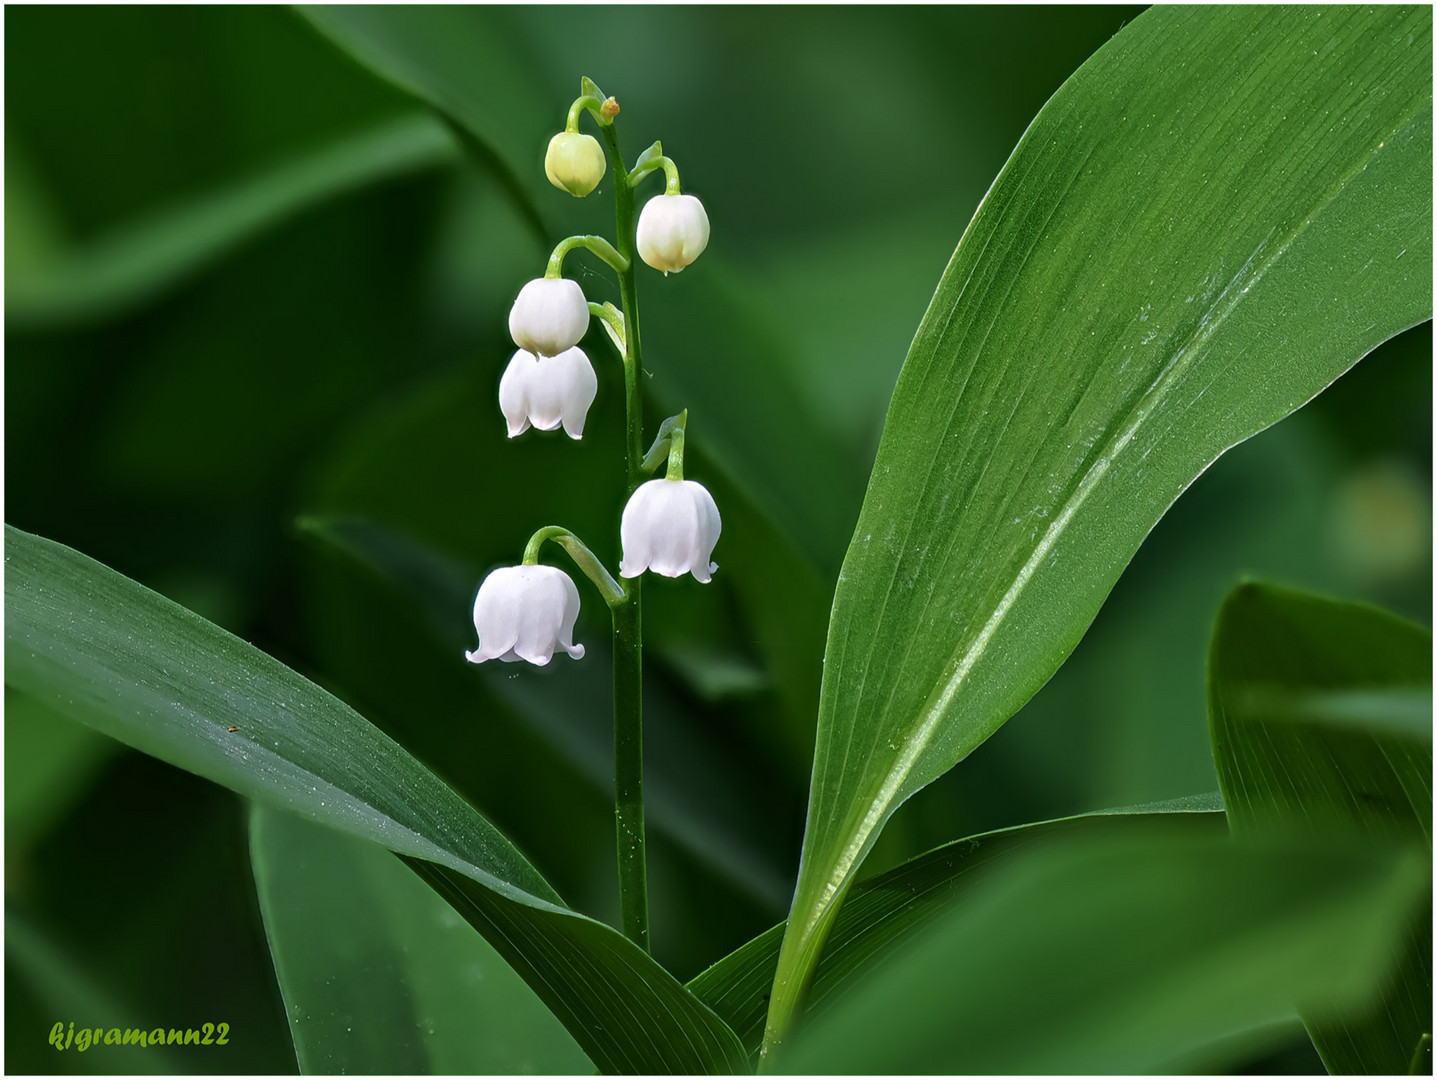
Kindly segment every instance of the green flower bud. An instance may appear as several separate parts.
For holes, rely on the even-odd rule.
[[[545,173],[553,185],[577,197],[587,196],[599,183],[606,172],[606,157],[598,141],[591,136],[576,132],[561,132],[551,138],[545,158]]]

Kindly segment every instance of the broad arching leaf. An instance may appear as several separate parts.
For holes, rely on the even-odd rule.
[[[1041,110],[984,200],[941,280],[904,365],[832,609],[802,866],[771,1017],[783,1029],[839,903],[888,816],[908,797],[958,763],[1020,708],[1069,655],[1143,538],[1182,491],[1224,451],[1299,408],[1383,339],[1430,316],[1432,296],[1432,14],[1426,7],[1157,7],[1142,14],[1088,61]]]
[[[487,939],[561,1020],[590,1059],[605,1072],[724,1072],[745,1066],[743,1051],[732,1031],[653,959],[614,929],[571,910],[503,835],[410,754],[337,698],[248,643],[74,550],[7,526],[5,542],[6,683],[124,743],[255,799],[381,845],[408,858],[420,873],[438,868],[474,886],[469,906],[482,905]]]

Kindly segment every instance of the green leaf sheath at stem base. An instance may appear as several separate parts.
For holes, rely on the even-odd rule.
[[[642,605],[641,576],[630,580],[627,603],[613,607],[614,653],[615,812],[622,923],[625,935],[647,951],[650,947],[649,934],[642,776]],[[628,265],[618,272],[624,322],[627,495],[631,495],[642,480],[642,402],[639,378],[642,367],[635,273],[636,260],[633,197],[614,125],[603,126],[614,175],[617,249]]]
[[[781,978],[771,996],[775,1024],[793,1016],[828,908],[841,901],[888,819],[905,800],[961,762],[1027,703],[1074,650],[1137,549],[1176,498],[1223,453],[1307,403],[1380,342],[1432,315],[1432,19],[1429,7],[1152,7],[1130,22],[1077,71],[1039,112],[974,215],[937,287],[896,383],[861,511],[836,585],[826,646],[805,835]]]
[[[817,969],[824,945],[841,909],[848,888],[846,883],[805,930],[791,940],[786,933],[781,949],[770,998],[770,1004],[760,1056],[759,1073],[773,1072],[774,1055],[805,1008],[812,976]]]

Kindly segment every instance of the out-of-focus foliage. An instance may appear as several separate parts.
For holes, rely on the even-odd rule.
[[[353,704],[491,819],[578,910],[616,917],[611,809],[590,762],[608,732],[607,702],[592,701],[580,740],[537,723],[522,701],[566,693],[559,663],[510,689],[461,662],[462,610],[441,637],[412,594],[293,527],[302,514],[361,521],[407,536],[472,575],[513,559],[531,528],[560,519],[615,562],[620,378],[607,364],[583,446],[533,435],[507,443],[493,393],[511,349],[503,321],[513,295],[565,228],[609,232],[603,189],[581,203],[542,184],[542,148],[585,72],[620,99],[628,153],[660,137],[715,224],[705,261],[681,276],[640,281],[652,413],[712,397],[712,419],[694,416],[691,473],[713,489],[726,521],[712,587],[646,586],[649,676],[673,731],[648,730],[668,786],[685,795],[720,780],[727,840],[785,886],[796,872],[828,609],[898,367],[964,225],[1039,106],[1138,8],[472,8],[523,78],[489,93],[493,114],[545,126],[527,167],[529,209],[494,161],[460,136],[377,173],[314,170],[386,130],[441,131],[427,107],[343,52],[305,17],[283,8],[18,8],[7,11],[6,281],[106,281],[89,257],[198,251],[119,299],[37,320],[7,294],[7,521],[81,550],[256,644]],[[1203,659],[1210,620],[1237,574],[1249,572],[1380,603],[1425,621],[1430,605],[1430,330],[1420,327],[1376,351],[1309,408],[1218,461],[1156,527],[1066,666],[962,771],[921,792],[891,820],[865,875],[963,834],[1216,787],[1203,709]],[[245,809],[231,794],[143,756],[110,746],[8,694],[7,777],[21,777],[7,805],[7,910],[97,995],[165,1024],[226,1018],[237,1033],[225,1050],[188,1048],[145,1069],[287,1073],[297,1066],[250,876]],[[655,823],[650,865],[656,959],[685,979],[779,920],[788,890],[744,884]],[[80,1005],[7,953],[6,1066],[13,1072],[128,1068],[115,1048],[57,1054],[44,1040],[57,1018],[85,1021]],[[808,477],[792,474],[765,390],[740,385],[734,371],[762,371],[825,451]],[[1291,1055],[1251,1062],[1268,1070],[1320,1068],[1300,1030]],[[193,210],[245,207],[247,228],[225,231]],[[603,641],[605,613],[587,598],[578,640]],[[197,239],[145,228],[180,221],[211,229],[212,254]]]
[[[1190,834],[1190,823],[1170,819],[1131,837],[1093,839],[1028,852],[975,886],[971,898],[942,915],[797,1037],[779,1064],[798,1073],[875,1073],[884,1066],[900,1073],[995,1072],[1133,1074],[1230,1068],[1273,1036],[1265,1028],[1289,1016],[1295,999],[1323,1015],[1364,1003],[1384,979],[1400,925],[1425,893],[1430,868],[1420,855],[1397,863],[1360,853],[1266,849]]]
[[[1048,839],[1082,843],[1142,834],[1170,814],[1197,814],[1215,828],[1225,825],[1220,797],[1214,793],[1147,807],[1103,811],[1050,822],[1042,822],[953,841],[856,886],[840,912],[814,980],[805,1015],[816,1019],[886,958],[890,951],[965,901],[971,889],[995,870]],[[752,1054],[758,1053],[784,928],[782,924],[757,937],[701,973],[688,985],[730,1024]],[[1107,946],[1096,942],[1095,952]]]
[[[1425,853],[1429,861],[1427,902],[1412,914],[1402,941],[1393,943],[1392,975],[1378,1000],[1356,1013],[1335,1019],[1303,1012],[1315,1045],[1333,1074],[1385,1074],[1430,1070],[1432,937],[1430,874],[1432,806],[1432,639],[1429,631],[1379,610],[1253,583],[1237,588],[1220,611],[1209,660],[1209,699],[1215,758],[1233,832],[1237,837],[1298,837],[1332,846],[1355,845],[1374,849],[1408,847]]]

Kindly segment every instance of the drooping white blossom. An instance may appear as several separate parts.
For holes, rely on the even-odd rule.
[[[505,567],[494,570],[485,578],[476,597],[473,616],[479,640],[479,649],[464,653],[470,662],[479,664],[496,658],[506,662],[523,660],[538,666],[547,665],[557,649],[563,649],[573,659],[583,658],[584,646],[572,642],[573,632],[580,605],[577,588],[568,574],[556,567],[541,564]]]
[[[522,349],[515,352],[501,379],[498,394],[500,407],[507,421],[509,438],[514,438],[532,426],[543,431],[554,430],[561,425],[570,438],[581,439],[587,413],[597,394],[598,380],[592,364],[582,349],[576,346],[555,356],[542,358]]]
[[[705,249],[711,232],[708,217],[700,201],[695,196],[663,194],[650,199],[642,209],[636,231],[636,243],[639,255],[646,264],[665,273],[680,271],[694,261]]]
[[[707,583],[718,566],[709,560],[721,531],[720,515],[712,496],[703,485],[693,481],[658,479],[641,484],[628,501],[621,519],[622,560],[620,564],[621,576],[635,578],[647,569],[667,577],[676,577],[690,571],[698,582]]]
[[[553,185],[577,197],[582,197],[590,194],[602,179],[606,170],[606,157],[598,141],[589,135],[577,132],[562,132],[553,136],[548,146],[545,159],[545,174]]]
[[[542,278],[528,281],[520,291],[509,314],[509,327],[514,343],[521,349],[543,357],[553,357],[577,345],[588,329],[590,314],[583,291],[576,282],[562,278]]]

